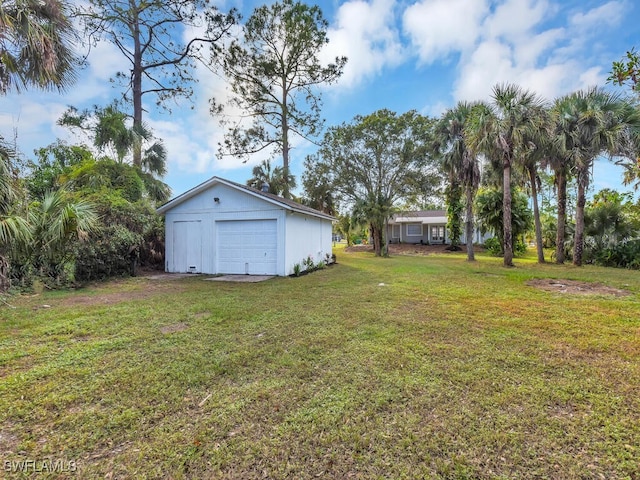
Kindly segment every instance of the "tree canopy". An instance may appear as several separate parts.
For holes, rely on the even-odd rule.
[[[76,81],[76,70],[80,60],[74,51],[77,35],[70,21],[67,7],[61,0],[3,0],[0,4],[0,93],[5,94],[10,88],[19,91],[31,87],[48,90],[53,89],[64,90]]]
[[[324,65],[320,62],[319,53],[328,41],[326,32],[328,25],[319,7],[289,0],[258,7],[244,25],[244,39],[234,41],[225,53],[223,63],[225,73],[230,81],[233,94],[231,104],[243,111],[243,118],[223,120],[231,125],[220,148],[220,155],[245,156],[267,150],[272,155],[281,154],[283,159],[283,175],[286,179],[289,175],[290,153],[293,137],[312,138],[321,133],[322,121],[320,113],[321,97],[317,85],[334,83],[340,76],[346,61],[346,57],[337,57],[334,62]],[[213,101],[212,111],[219,112],[221,107]],[[289,190],[285,183],[284,197],[289,197]]]
[[[105,40],[114,44],[122,54],[124,69],[114,73],[114,78],[125,88],[123,96],[126,102],[132,105],[134,129],[141,129],[143,121],[143,97],[154,96],[158,107],[168,108],[167,101],[178,97],[189,98],[194,94],[191,84],[194,80],[193,70],[196,60],[206,65],[210,55],[203,55],[202,46],[209,45],[212,56],[219,54],[222,47],[219,42],[228,35],[237,18],[235,10],[225,14],[205,0],[90,0],[88,4],[80,9],[79,15],[83,18],[88,36],[95,41]],[[139,148],[134,148],[134,163],[140,167],[142,155]],[[180,40],[189,29],[200,30],[202,34],[189,36],[184,42]]]
[[[329,128],[312,169],[319,169],[325,173],[336,195],[344,205],[350,205],[357,215],[366,219],[370,226],[376,254],[382,255],[384,223],[393,213],[396,202],[413,194],[432,190],[439,186],[441,179],[437,167],[429,162],[429,138],[433,124],[432,120],[413,111],[399,115],[384,108],[367,116],[356,116],[352,122]]]

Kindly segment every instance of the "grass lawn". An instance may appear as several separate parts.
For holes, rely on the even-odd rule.
[[[0,306],[0,476],[47,478],[127,478],[340,479],[489,478],[508,479],[640,478],[640,273],[626,270],[534,264],[531,259],[516,259],[517,268],[503,269],[499,260],[481,255],[476,263],[467,263],[463,254],[374,258],[371,253],[338,253],[338,265],[298,278],[279,278],[256,284],[210,282],[198,277],[175,280],[128,279],[93,285],[74,292],[51,292],[7,299],[15,308]],[[597,282],[631,291],[630,296],[580,295],[546,292],[526,284],[537,277]]]

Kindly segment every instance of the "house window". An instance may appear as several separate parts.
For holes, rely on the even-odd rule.
[[[415,224],[407,224],[407,235],[410,236],[422,236],[422,224],[417,223]]]
[[[431,229],[431,241],[444,241],[445,230],[445,226],[432,226]]]
[[[400,238],[400,225],[392,225],[392,238]]]

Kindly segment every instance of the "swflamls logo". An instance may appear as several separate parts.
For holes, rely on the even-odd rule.
[[[52,473],[75,472],[77,471],[77,461],[73,460],[47,458],[37,460],[33,459],[17,460],[4,460],[3,467],[5,472],[18,473]]]

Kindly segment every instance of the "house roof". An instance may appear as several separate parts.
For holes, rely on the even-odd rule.
[[[337,218],[320,211],[291,200],[244,185],[215,176],[174,198],[156,209],[157,214],[163,214],[172,208],[195,196],[200,193],[217,184],[222,184],[235,189],[243,191],[253,196],[261,198],[273,204],[276,204],[288,210],[322,218],[333,221]]]
[[[446,223],[447,219],[447,214],[445,210],[425,210],[421,211],[414,211],[400,212],[396,214],[391,218],[390,223]]]

